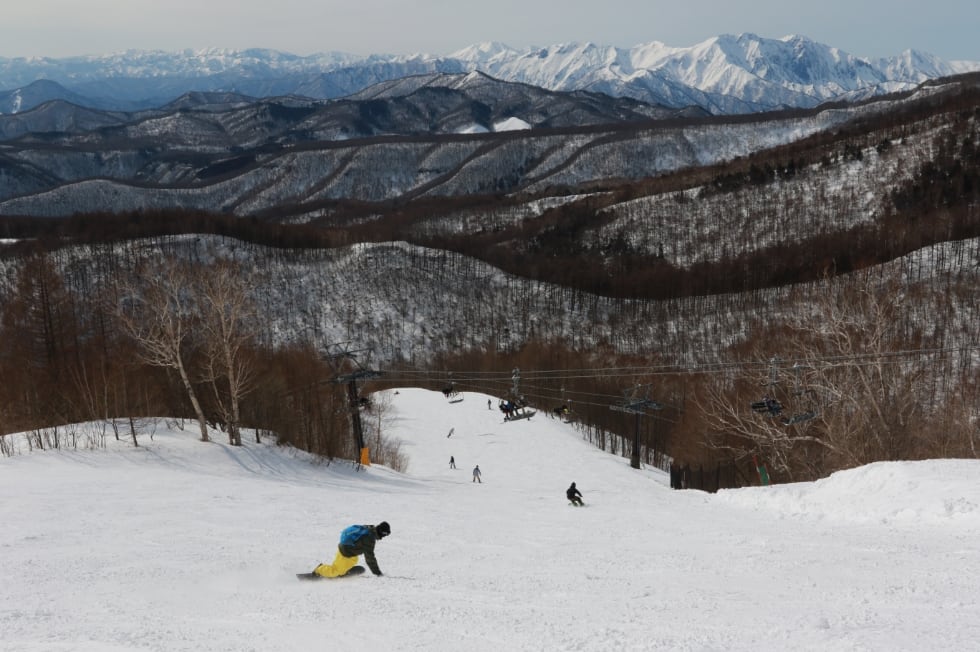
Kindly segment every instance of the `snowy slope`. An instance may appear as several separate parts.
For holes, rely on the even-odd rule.
[[[414,650],[904,650],[973,648],[978,638],[980,498],[980,462],[947,460],[872,465],[814,483],[728,491],[718,495],[671,491],[662,472],[630,469],[627,460],[593,449],[571,427],[539,414],[529,421],[503,423],[494,398],[468,393],[455,405],[436,392],[403,389],[375,402],[389,405],[369,418],[401,441],[407,464],[404,474],[376,466],[357,473],[347,463],[322,464],[292,450],[248,443],[240,449],[197,441],[191,430],[169,430],[159,421],[152,439],[145,433],[139,448],[110,438],[105,449],[33,452],[0,458],[0,646],[5,652],[49,650],[264,650],[359,649]],[[394,533],[377,545],[383,575],[310,583],[297,582],[292,575],[331,557],[339,531],[349,523],[388,520]],[[563,489],[574,480],[585,495],[586,508],[568,506]],[[481,485],[470,481],[475,463],[484,471]]]

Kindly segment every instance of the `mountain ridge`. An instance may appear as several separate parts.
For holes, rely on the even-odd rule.
[[[0,214],[54,218],[79,212],[186,209],[215,211],[243,216],[276,215],[306,221],[327,215],[333,202],[403,202],[423,198],[463,198],[492,194],[562,196],[620,183],[655,178],[674,171],[726,164],[764,150],[785,146],[815,136],[874,121],[877,130],[909,113],[932,112],[935,103],[972,103],[980,73],[921,84],[917,92],[897,94],[861,103],[829,105],[814,109],[736,116],[705,116],[582,91],[561,93],[491,78],[481,74],[430,75],[384,83],[350,99],[327,102],[292,97],[256,100],[233,94],[189,94],[161,110],[132,113],[101,112],[55,101],[23,114],[0,116],[0,143],[4,164],[0,171]]]
[[[304,56],[268,49],[227,50],[218,48],[172,52],[131,50],[106,56],[0,59],[0,112],[9,113],[31,107],[5,97],[41,78],[59,83],[69,92],[88,97],[92,108],[121,109],[155,108],[191,91],[234,92],[249,96],[301,95],[316,99],[335,99],[355,93],[374,84],[417,74],[481,72],[504,81],[522,82],[553,91],[589,90],[675,108],[696,106],[715,114],[745,113],[786,108],[811,108],[823,102],[845,98],[859,99],[910,88],[926,80],[980,69],[980,61],[947,62],[925,52],[910,49],[893,57],[871,59],[858,57],[797,34],[774,40],[747,33],[713,37],[689,47],[677,47],[654,41],[625,49],[586,42],[517,49],[495,41],[476,44],[445,55],[418,54],[361,56],[332,52]]]

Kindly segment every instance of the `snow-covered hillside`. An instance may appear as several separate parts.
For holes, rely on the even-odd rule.
[[[356,472],[348,463],[321,464],[295,451],[251,442],[240,448],[198,442],[192,433],[143,422],[139,448],[109,437],[104,446],[85,450],[84,441],[101,442],[97,432],[76,430],[82,448],[28,452],[20,439],[15,456],[0,458],[1,646],[5,651],[71,650],[262,650],[347,649],[426,650],[881,650],[972,649],[978,639],[980,502],[980,462],[955,460],[878,464],[840,473],[820,482],[727,491],[717,495],[670,490],[661,471],[631,469],[627,460],[593,449],[569,426],[543,416],[504,424],[492,397],[465,392],[463,402],[450,405],[440,393],[404,388],[375,401],[381,406],[371,419],[401,443],[407,463],[403,474],[378,466]],[[394,532],[376,548],[383,575],[305,584],[292,575],[332,557],[339,531],[349,523],[389,521]],[[569,507],[563,491],[574,480],[585,495],[586,508]],[[471,468],[482,468],[482,484],[471,482]]]

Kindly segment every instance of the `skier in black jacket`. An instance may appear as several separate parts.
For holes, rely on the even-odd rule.
[[[575,482],[572,482],[570,486],[566,491],[566,495],[569,501],[573,504],[577,506],[583,506],[582,495],[576,487]]]

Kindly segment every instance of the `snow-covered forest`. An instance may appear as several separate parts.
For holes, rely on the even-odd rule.
[[[280,221],[162,211],[101,213],[62,220],[5,219],[2,284],[0,432],[16,432],[112,417],[166,414],[195,418],[201,438],[216,424],[237,444],[244,426],[329,457],[355,457],[346,417],[352,398],[336,380],[363,368],[378,371],[358,389],[365,396],[382,387],[408,383],[507,395],[514,368],[526,379],[520,393],[540,410],[572,403],[575,421],[591,441],[622,456],[714,466],[725,461],[750,469],[752,455],[766,460],[776,481],[811,479],[878,460],[977,456],[978,328],[976,292],[980,242],[980,137],[975,89],[965,82],[957,92],[931,90],[813,117],[809,124],[849,125],[833,131],[803,130],[796,140],[764,140],[773,121],[671,130],[653,140],[674,143],[654,167],[684,149],[686,161],[708,163],[640,179],[612,179],[594,169],[628,156],[596,144],[567,157],[554,133],[543,137],[536,169],[605,180],[494,196],[421,197],[405,204],[338,204]],[[376,173],[412,146],[370,144]],[[630,398],[645,397],[667,409],[635,421],[627,409]],[[767,394],[783,407],[767,414],[751,410]],[[481,176],[464,164],[443,181]],[[337,182],[354,168],[343,167],[326,176]],[[521,139],[495,149],[519,154]]]

